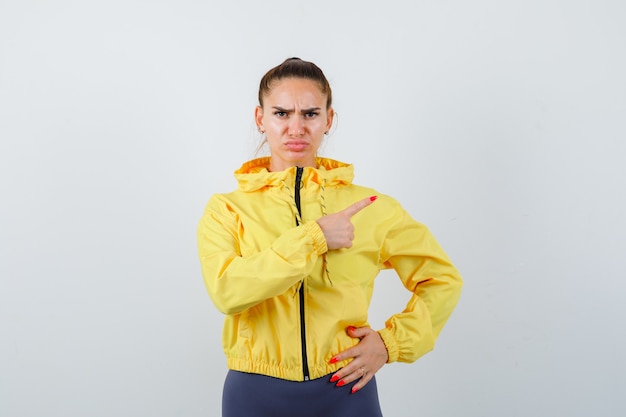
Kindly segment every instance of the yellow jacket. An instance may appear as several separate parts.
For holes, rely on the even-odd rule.
[[[412,219],[396,200],[368,188],[353,185],[353,166],[329,159],[317,158],[318,168],[292,168],[279,172],[268,172],[269,158],[261,158],[246,162],[235,174],[240,187],[232,193],[214,195],[208,203],[198,229],[199,254],[205,283],[213,303],[225,316],[222,341],[230,369],[267,375],[294,381],[319,378],[345,366],[346,362],[328,363],[334,355],[359,342],[345,333],[348,326],[368,326],[368,309],[376,277],[381,269],[393,268],[412,295],[404,310],[387,319],[385,328],[379,331],[388,351],[390,361],[412,362],[432,349],[436,338],[457,303],[462,285],[459,273],[426,227]],[[352,248],[328,251],[323,233],[315,221],[323,215],[339,211],[359,200],[377,194],[378,200],[352,217],[356,236]],[[301,216],[296,203],[298,189],[301,208]],[[296,176],[301,176],[301,186],[295,187]]]

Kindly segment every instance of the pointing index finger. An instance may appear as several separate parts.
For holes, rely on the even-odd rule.
[[[372,204],[377,198],[377,196],[372,196],[359,201],[349,206],[345,209],[342,211],[350,217],[354,216],[357,213],[366,207]]]

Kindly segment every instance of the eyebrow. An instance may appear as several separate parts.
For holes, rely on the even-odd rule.
[[[295,109],[286,109],[279,106],[273,106],[272,108],[275,110],[282,112],[289,113],[293,113]],[[319,107],[313,107],[311,108],[303,109],[302,108],[301,113],[308,113],[312,112],[319,111],[322,109]]]

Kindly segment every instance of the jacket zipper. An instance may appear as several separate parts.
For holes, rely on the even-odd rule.
[[[303,374],[304,380],[306,381],[310,379],[309,375],[308,362],[306,348],[305,314],[305,286],[303,281],[299,291],[299,300],[300,304],[299,308],[300,312],[300,323],[302,352]],[[300,194],[300,189],[303,171],[304,167],[297,167],[294,191],[294,196],[295,202],[300,218],[302,218]],[[296,226],[300,226],[298,220],[296,217]]]

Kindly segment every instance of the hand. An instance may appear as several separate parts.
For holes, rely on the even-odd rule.
[[[351,222],[351,217],[364,208],[370,205],[377,199],[376,195],[359,201],[336,213],[319,218],[317,222],[324,234],[326,240],[327,246],[329,250],[335,249],[348,248],[352,247],[352,241],[354,238],[354,227]]]
[[[374,375],[388,360],[388,353],[380,335],[375,331],[369,327],[360,327],[360,328],[348,327],[348,335],[360,339],[359,344],[340,353],[331,359],[332,363],[352,358],[350,363],[335,373],[330,380],[332,382],[337,382],[336,386],[342,386],[360,378],[360,381],[353,386],[352,393],[356,392],[366,385],[370,381]]]

